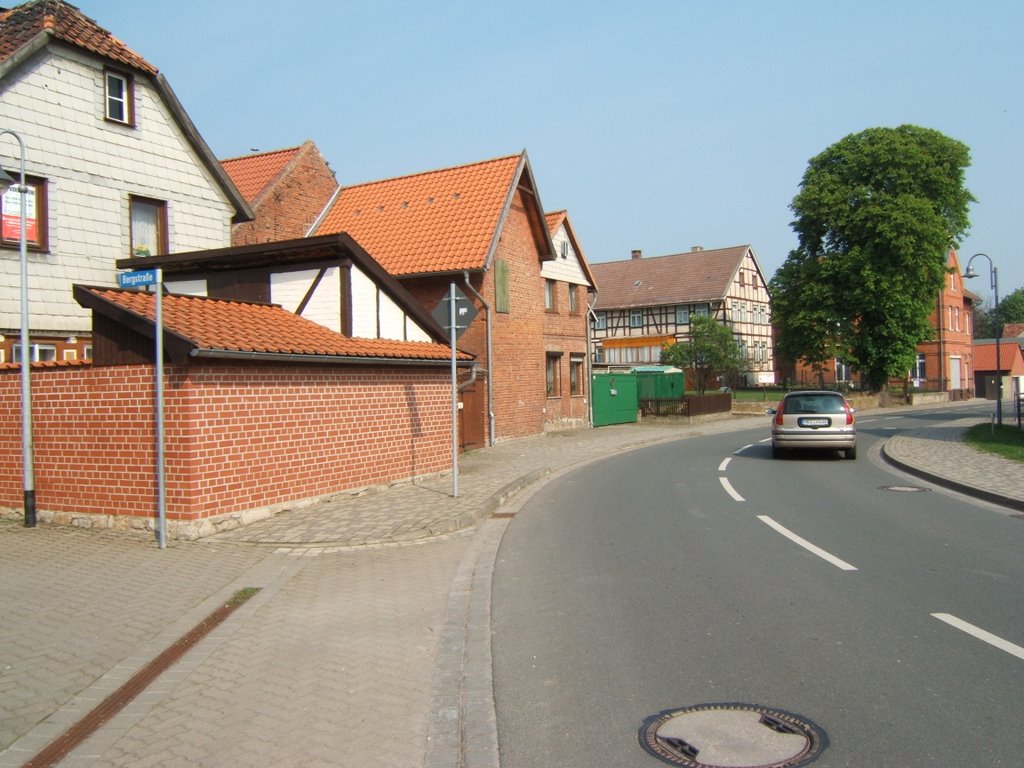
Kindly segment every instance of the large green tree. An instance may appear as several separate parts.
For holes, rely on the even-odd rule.
[[[964,144],[928,128],[906,125],[895,128],[874,128],[847,136],[810,160],[791,208],[797,218],[791,223],[799,242],[771,282],[773,319],[779,331],[779,348],[786,356],[820,366],[837,355],[861,372],[870,388],[884,388],[891,378],[905,376],[915,359],[917,343],[931,338],[929,319],[945,277],[948,252],[969,229],[968,206],[974,199],[964,185],[964,173],[969,164],[969,150]]]
[[[662,364],[692,369],[697,377],[696,386],[699,393],[703,394],[712,382],[717,382],[718,376],[734,375],[743,361],[743,357],[730,329],[708,316],[692,316],[689,339],[681,344],[673,344],[664,348],[661,355]]]

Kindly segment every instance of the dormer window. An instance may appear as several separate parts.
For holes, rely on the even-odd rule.
[[[128,125],[134,125],[133,81],[130,75],[112,70],[105,70],[105,116],[107,120]]]

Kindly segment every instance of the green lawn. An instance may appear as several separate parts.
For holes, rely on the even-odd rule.
[[[971,427],[964,435],[965,442],[980,450],[996,454],[1005,458],[1024,463],[1024,430],[1019,430],[1014,426],[1004,424],[993,429],[993,424],[983,423]]]

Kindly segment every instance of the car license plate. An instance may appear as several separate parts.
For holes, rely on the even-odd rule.
[[[815,428],[822,427],[827,427],[831,425],[831,420],[828,418],[802,418],[798,420],[798,426],[803,427]]]

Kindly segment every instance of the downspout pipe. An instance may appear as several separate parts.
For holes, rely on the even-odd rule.
[[[487,394],[488,416],[488,438],[490,447],[495,446],[495,416],[493,404],[493,355],[492,332],[492,313],[490,307],[481,295],[471,284],[469,272],[464,270],[463,277],[465,286],[481,303],[485,310],[486,332]]]

